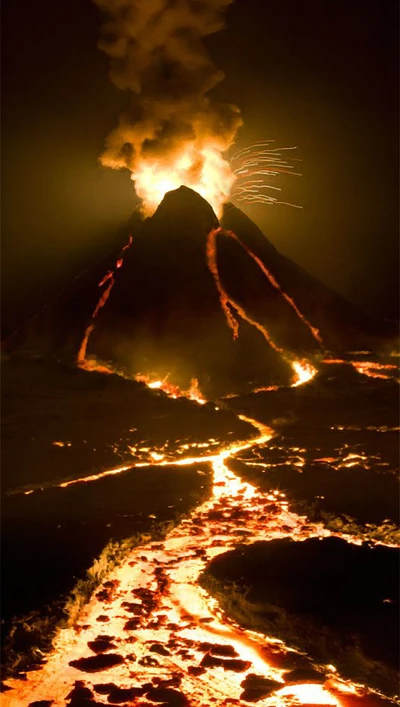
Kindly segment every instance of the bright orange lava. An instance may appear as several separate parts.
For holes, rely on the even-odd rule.
[[[182,397],[185,397],[200,404],[204,404],[207,402],[200,390],[198,380],[192,377],[189,389],[183,391],[177,386],[168,382],[168,375],[162,380],[147,374],[140,374],[140,373],[134,376],[135,380],[145,383],[149,388],[154,389],[161,390],[174,399]]]
[[[167,192],[177,189],[183,184],[200,194],[212,207],[217,216],[221,215],[223,204],[228,200],[231,188],[235,180],[235,176],[232,171],[229,162],[223,157],[222,153],[229,145],[213,143],[209,136],[206,141],[198,140],[194,143],[184,143],[180,153],[174,153],[169,161],[155,159],[151,160],[148,156],[144,159],[138,160],[134,171],[131,177],[135,184],[135,191],[143,203],[142,208],[146,216],[151,216],[158,206]],[[109,162],[107,166],[115,166]]]
[[[243,415],[239,418],[253,425],[258,434],[255,438],[223,447],[206,457],[212,466],[213,482],[211,497],[181,521],[161,542],[147,541],[128,553],[118,567],[113,570],[70,627],[59,631],[47,661],[40,669],[27,674],[26,680],[7,680],[11,690],[3,695],[4,707],[21,706],[33,701],[52,700],[53,707],[62,707],[78,679],[93,693],[100,704],[107,704],[107,689],[110,684],[126,690],[174,680],[174,688],[187,697],[191,707],[205,707],[212,704],[228,705],[230,700],[239,701],[245,676],[255,674],[276,681],[277,686],[271,696],[257,702],[264,707],[288,707],[292,705],[345,705],[340,695],[351,694],[354,698],[353,705],[370,705],[369,691],[340,679],[333,666],[325,666],[325,678],[319,683],[286,684],[285,676],[296,653],[277,640],[242,628],[223,613],[217,602],[199,585],[198,578],[212,558],[240,544],[288,536],[299,541],[312,537],[326,537],[331,533],[323,527],[291,512],[283,494],[277,491],[266,494],[241,479],[229,469],[228,458],[245,450],[268,444],[273,434],[270,428]],[[85,662],[95,659],[89,647],[101,634],[109,636],[113,647],[107,655],[114,656],[109,666],[100,670],[86,669]],[[172,463],[184,466],[206,461],[203,456],[176,460]],[[137,696],[124,703],[131,705],[149,704]],[[154,450],[153,465],[165,465],[165,461]]]

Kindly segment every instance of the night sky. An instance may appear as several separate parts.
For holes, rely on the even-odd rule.
[[[303,206],[302,210],[281,206],[246,206],[242,207],[278,249],[351,300],[381,317],[398,317],[398,0],[236,0],[227,12],[227,29],[206,39],[213,59],[227,74],[215,94],[240,106],[245,123],[238,136],[238,148],[257,140],[274,139],[277,146],[298,146],[302,177],[285,177],[283,198]],[[116,172],[101,167],[98,161],[106,136],[115,125],[127,97],[113,86],[107,77],[108,60],[96,46],[101,19],[97,8],[88,0],[2,0],[2,276],[3,332],[7,334],[41,306],[83,268],[110,248],[117,229],[137,203],[128,171]]]

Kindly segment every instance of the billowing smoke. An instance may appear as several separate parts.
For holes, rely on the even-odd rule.
[[[242,122],[238,108],[230,104],[213,100],[209,93],[225,76],[212,62],[202,38],[223,28],[224,11],[233,0],[93,0],[106,15],[99,46],[111,59],[110,78],[117,87],[131,92],[128,110],[120,117],[118,127],[108,136],[105,150],[101,158],[102,164],[116,169],[127,168],[131,171],[137,193],[152,208],[168,189],[184,183],[196,189],[216,204],[221,203],[228,197],[233,179],[227,164],[220,155],[230,147]],[[225,177],[225,185],[219,180]]]

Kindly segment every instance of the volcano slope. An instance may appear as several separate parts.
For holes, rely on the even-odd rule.
[[[76,359],[87,367],[105,366],[131,376],[140,375],[149,380],[165,379],[185,390],[195,378],[207,398],[215,398],[231,393],[250,391],[257,387],[290,385],[300,381],[298,364],[312,372],[316,360],[327,350],[335,353],[368,347],[380,331],[361,312],[278,253],[253,223],[237,208],[227,205],[220,225],[208,202],[185,186],[165,195],[153,217],[141,222],[136,213],[119,235],[118,248],[107,259],[75,281],[54,304],[32,322],[24,343],[25,347],[42,351],[47,350],[66,360]]]

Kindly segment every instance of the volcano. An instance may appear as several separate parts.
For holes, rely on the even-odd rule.
[[[153,216],[144,220],[135,212],[118,235],[118,243],[110,255],[74,281],[57,299],[30,323],[23,343],[30,349],[52,352],[59,358],[77,360],[82,367],[116,371],[147,381],[162,381],[186,391],[196,381],[207,397],[218,397],[263,388],[295,385],[312,376],[317,361],[329,351],[338,354],[347,350],[369,346],[376,331],[366,315],[287,258],[282,256],[248,217],[232,204],[227,204],[220,222],[209,204],[195,191],[183,186],[167,193]]]

